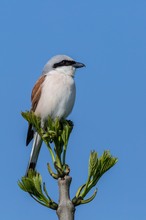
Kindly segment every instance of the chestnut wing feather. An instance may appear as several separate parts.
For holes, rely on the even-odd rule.
[[[41,95],[42,85],[43,81],[44,82],[46,75],[44,75],[40,77],[36,83],[32,91],[31,98],[32,103],[32,107],[31,110],[34,111],[35,111]]]
[[[40,77],[36,83],[32,91],[31,98],[32,104],[31,111],[35,112],[36,108],[40,98],[41,94],[42,87],[42,83],[44,82],[46,75],[44,75]],[[29,124],[27,135],[26,142],[26,146],[28,145],[33,138],[34,134],[34,131],[31,124]]]

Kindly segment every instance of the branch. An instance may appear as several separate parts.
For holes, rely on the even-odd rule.
[[[70,186],[72,178],[70,176],[66,176],[62,179],[60,178],[58,179],[59,193],[59,202],[57,210],[57,213],[59,220],[74,220],[74,217],[75,209],[74,205],[70,199],[69,190],[70,190]]]
[[[97,189],[95,190],[93,195],[89,198],[84,200],[84,198],[88,193],[97,183],[103,174],[106,172],[117,163],[117,158],[113,157],[110,153],[109,151],[104,151],[103,155],[99,158],[98,157],[97,152],[93,151],[92,151],[90,155],[88,169],[88,178],[85,184],[82,185],[78,190],[75,197],[72,199],[74,205],[76,206],[78,205],[87,203],[91,201],[95,198],[97,191]]]
[[[97,189],[95,189],[91,197],[85,198],[86,196],[97,183],[103,174],[116,164],[117,159],[111,155],[109,151],[105,151],[100,158],[97,153],[98,152],[92,151],[90,155],[88,169],[88,176],[87,180],[84,184],[79,187],[75,196],[71,202],[69,193],[70,191],[70,186],[72,178],[69,176],[70,170],[69,166],[66,163],[66,155],[68,143],[71,132],[73,128],[73,122],[69,121],[57,118],[53,121],[49,116],[43,128],[41,125],[41,119],[32,112],[22,112],[22,116],[29,122],[38,133],[44,142],[47,146],[54,166],[55,173],[48,162],[48,169],[49,173],[53,178],[58,180],[59,192],[59,204],[55,203],[51,198],[48,193],[46,188],[45,183],[43,183],[41,175],[35,171],[30,169],[27,176],[22,177],[21,181],[18,182],[19,187],[26,192],[28,192],[33,199],[38,202],[42,205],[55,210],[58,216],[59,220],[74,220],[75,206],[88,203],[92,201],[95,197],[97,193]]]

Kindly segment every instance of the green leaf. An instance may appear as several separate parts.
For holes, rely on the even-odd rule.
[[[21,181],[18,181],[18,184],[21,189],[26,192],[27,192],[27,190],[24,185]]]
[[[50,174],[54,179],[58,179],[58,174],[54,173],[51,168],[51,167],[49,163],[47,164],[48,170]]]
[[[33,177],[33,179],[34,185],[37,191],[41,194],[42,194],[42,179],[40,175],[40,174],[37,173],[36,176]]]
[[[21,112],[21,114],[25,120],[27,120],[29,123],[29,116],[30,112],[28,111],[26,112]]]
[[[93,150],[90,154],[88,170],[88,178],[85,184],[85,187],[80,192],[80,197],[83,199],[88,193],[97,183],[103,174],[109,170],[112,166],[114,166],[117,161],[117,158],[111,156],[110,152],[105,150],[103,154],[99,159],[97,153],[94,151]],[[91,199],[89,198],[85,203],[89,201]],[[82,204],[85,202],[83,201],[81,202],[83,202]]]
[[[84,188],[86,184],[84,184],[80,186],[76,194],[77,199],[80,195],[80,194]]]
[[[97,193],[97,189],[95,190],[93,195],[87,199],[85,199],[81,200],[80,204],[85,204],[91,202],[95,197]]]
[[[45,184],[44,182],[43,185],[43,189],[46,195],[50,202],[54,202],[53,201],[48,194]]]
[[[95,170],[96,170],[98,165],[98,161],[97,152],[93,151],[91,151],[89,161],[88,176],[92,176],[95,172]]]
[[[117,158],[112,157],[109,151],[104,151],[104,152],[100,159],[101,165],[101,173],[103,174],[107,171],[113,166],[115,165],[118,160],[117,159]]]
[[[58,116],[55,120],[55,125],[54,123],[55,131],[57,132],[57,134],[60,128],[60,122]]]
[[[21,180],[24,187],[25,191],[29,192],[31,194],[38,195],[38,193],[34,186],[34,184],[32,180],[26,177],[22,177],[22,179]]]

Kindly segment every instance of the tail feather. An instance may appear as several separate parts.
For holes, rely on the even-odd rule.
[[[29,143],[30,143],[34,136],[34,130],[32,128],[32,124],[29,124],[28,129],[26,141],[26,145],[27,147]]]
[[[31,169],[35,170],[36,165],[38,158],[42,143],[42,140],[40,136],[37,132],[35,132],[34,137],[34,139],[31,153],[30,158],[26,172],[26,176],[28,176],[28,172],[30,168]]]

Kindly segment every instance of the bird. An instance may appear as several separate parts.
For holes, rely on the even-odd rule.
[[[71,112],[73,108],[75,101],[76,93],[76,89],[74,77],[76,69],[79,68],[85,67],[85,64],[76,61],[70,57],[66,55],[56,55],[51,58],[46,64],[43,69],[42,74],[35,84],[32,90],[31,97],[31,111],[37,116],[41,117],[41,125],[42,127],[49,116],[53,121],[57,117],[60,119],[66,119]],[[35,170],[38,158],[42,144],[42,141],[40,136],[35,130],[31,124],[29,124],[28,129],[26,141],[26,146],[33,140],[32,148],[26,172],[27,177],[29,169]]]

